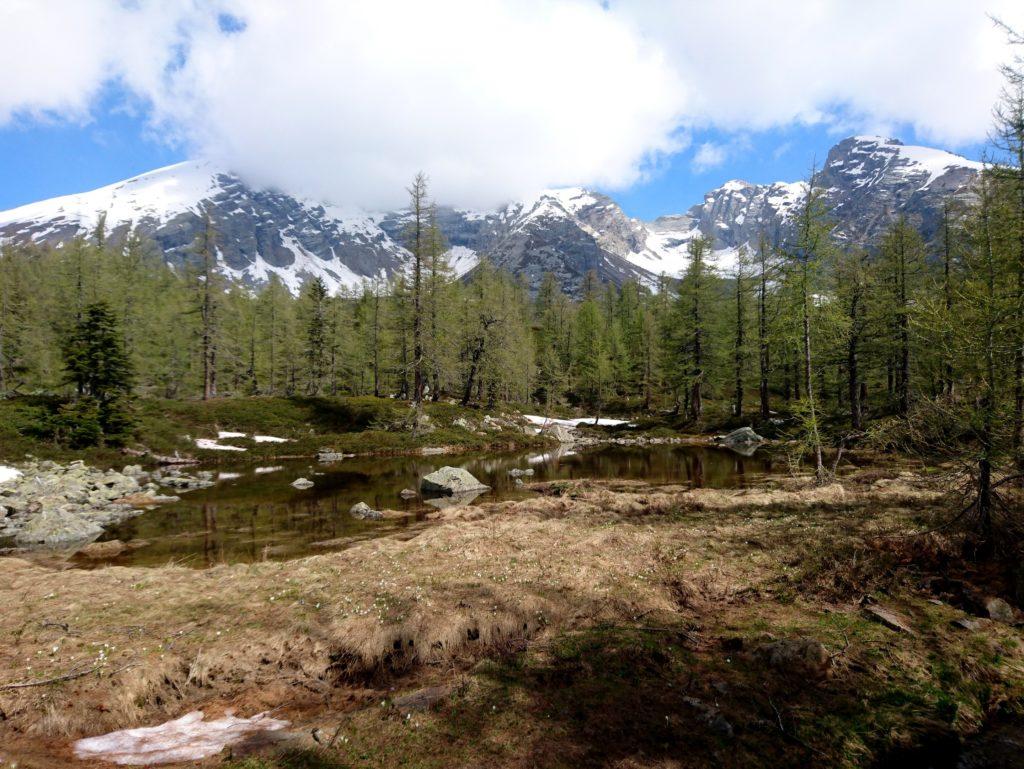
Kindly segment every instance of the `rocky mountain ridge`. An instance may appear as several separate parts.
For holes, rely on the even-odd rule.
[[[172,264],[186,260],[205,213],[212,218],[219,237],[219,260],[226,275],[255,286],[276,275],[294,292],[309,278],[319,275],[333,291],[392,275],[406,264],[409,256],[402,243],[407,212],[368,212],[249,186],[241,178],[206,161],[188,161],[89,192],[45,200],[0,213],[0,241],[45,243],[57,248],[75,236],[90,234],[103,216],[109,238],[120,238],[133,226],[150,238]],[[661,275],[678,276],[687,264],[687,244],[701,233],[713,238],[721,267],[729,268],[739,247],[755,245],[763,232],[774,242],[784,243],[808,188],[804,181],[752,184],[734,179],[707,193],[702,202],[681,213],[646,222],[627,216],[610,196],[580,188],[551,189],[496,210],[480,211],[441,207],[440,221],[451,248],[449,258],[458,275],[470,271],[484,253],[498,266],[520,276],[536,287],[546,272],[553,272],[566,292],[575,293],[588,270],[617,285],[632,279],[654,286]],[[838,238],[870,244],[897,214],[906,214],[929,237],[935,232],[944,199],[968,199],[981,164],[940,150],[907,145],[879,137],[852,137],[835,144],[814,183],[826,188]]]

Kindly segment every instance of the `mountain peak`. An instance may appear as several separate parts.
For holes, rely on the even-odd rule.
[[[206,160],[192,160],[161,168],[88,192],[60,197],[0,213],[0,238],[17,242],[32,241],[56,246],[93,229],[101,213],[105,213],[109,238],[116,239],[134,225],[153,240],[171,264],[191,259],[191,245],[208,211],[219,234],[218,257],[225,274],[255,286],[275,276],[296,292],[309,277],[322,277],[333,292],[405,269],[410,256],[402,244],[409,212],[372,213],[247,185],[243,179]],[[590,269],[608,281],[638,280],[653,286],[661,274],[679,275],[688,263],[688,244],[700,234],[713,239],[720,267],[729,268],[740,246],[755,246],[763,235],[778,243],[790,236],[793,220],[808,192],[804,181],[757,184],[733,178],[705,195],[703,201],[684,212],[644,223],[627,216],[610,196],[581,187],[547,189],[497,210],[438,209],[439,222],[451,247],[449,257],[460,275],[474,267],[484,252],[498,266],[521,276],[536,288],[546,272],[554,272],[567,292],[575,292]],[[897,212],[910,216],[928,239],[935,232],[943,201],[950,196],[970,197],[980,164],[942,150],[911,145],[882,136],[854,136],[841,140],[831,150],[814,183],[825,189],[838,237],[871,244]]]

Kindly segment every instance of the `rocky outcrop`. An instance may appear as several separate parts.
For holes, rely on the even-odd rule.
[[[0,538],[8,538],[19,547],[39,546],[61,548],[84,544],[99,537],[106,526],[112,525],[137,514],[150,505],[164,501],[155,482],[146,482],[146,475],[137,465],[125,468],[126,472],[104,471],[88,467],[81,460],[64,465],[48,461],[29,463],[21,467],[22,475],[0,485]]]
[[[421,484],[421,490],[427,493],[451,495],[487,491],[490,487],[482,483],[466,470],[462,468],[446,466],[423,477]]]
[[[0,213],[0,239],[57,245],[94,229],[99,211],[107,214],[108,240],[115,243],[133,225],[154,242],[169,263],[182,264],[208,213],[218,233],[221,269],[246,284],[260,284],[276,273],[294,293],[311,277],[321,277],[332,290],[400,271],[410,258],[402,244],[409,212],[373,213],[349,211],[275,191],[251,188],[239,176],[204,162],[186,162],[87,193],[49,200]],[[553,189],[487,212],[439,206],[438,222],[451,248],[449,257],[459,275],[472,270],[483,252],[494,265],[521,278],[535,291],[547,273],[553,274],[564,292],[579,295],[584,277],[592,270],[603,281],[620,284],[631,279],[655,287],[661,275],[678,276],[687,264],[687,244],[701,234],[711,236],[726,268],[740,246],[756,247],[763,233],[773,244],[791,241],[794,219],[806,196],[807,184],[801,181],[754,184],[734,179],[707,193],[702,201],[685,211],[644,223],[629,216],[607,195],[580,188]],[[835,144],[814,181],[824,189],[838,238],[871,246],[894,217],[904,214],[930,241],[936,232],[944,200],[970,200],[979,164],[945,152],[879,137],[852,137]],[[169,184],[182,192],[169,208],[165,191]]]

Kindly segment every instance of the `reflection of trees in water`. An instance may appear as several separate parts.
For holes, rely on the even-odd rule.
[[[110,532],[122,539],[151,539],[153,545],[134,551],[129,559],[139,563],[156,563],[189,555],[198,556],[197,565],[222,561],[259,561],[266,546],[284,546],[288,555],[304,555],[312,542],[387,531],[421,517],[429,508],[423,499],[403,500],[399,492],[406,487],[419,488],[420,477],[444,465],[463,466],[494,490],[475,501],[486,502],[524,493],[507,473],[512,468],[534,468],[534,481],[589,478],[640,479],[655,483],[689,483],[695,486],[713,487],[745,485],[773,468],[769,457],[758,453],[748,459],[726,451],[695,446],[662,445],[645,447],[607,446],[577,451],[565,446],[529,453],[506,453],[486,456],[378,457],[320,467],[313,490],[299,493],[289,486],[284,469],[278,476],[250,473],[239,481],[182,496],[182,501],[133,518]],[[352,520],[347,510],[361,500],[378,509],[408,510],[411,519],[401,522],[369,523]],[[309,463],[293,462],[286,469],[311,478]]]

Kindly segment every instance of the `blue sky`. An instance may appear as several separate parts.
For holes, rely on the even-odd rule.
[[[104,94],[88,122],[20,120],[0,129],[0,211],[50,197],[92,189],[189,158],[190,152],[155,135],[142,111],[125,109],[123,94]],[[606,190],[631,215],[648,220],[664,214],[681,212],[701,200],[704,193],[728,180],[738,178],[757,183],[804,179],[815,159],[820,166],[832,145],[846,134],[822,125],[780,128],[754,133],[732,134],[711,130],[694,133],[690,147],[670,157],[631,188]],[[727,147],[724,159],[717,165],[706,169],[694,161],[704,143]],[[980,143],[953,148],[971,159],[979,159],[984,148]],[[911,128],[891,132],[906,143],[930,143],[926,140],[918,140]]]

